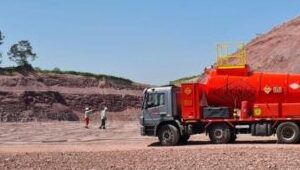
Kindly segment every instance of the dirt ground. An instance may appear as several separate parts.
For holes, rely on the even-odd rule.
[[[0,124],[0,169],[189,169],[286,169],[300,169],[300,159],[298,159],[300,152],[300,145],[282,145],[276,144],[276,137],[259,138],[243,135],[238,136],[238,140],[235,144],[225,145],[211,145],[205,135],[197,135],[192,137],[188,145],[172,147],[160,147],[156,138],[139,136],[139,126],[137,122],[125,122],[117,121],[115,122],[108,122],[108,126],[107,130],[99,130],[97,122],[92,122],[90,129],[85,129],[82,122],[41,122],[25,123],[4,123]]]

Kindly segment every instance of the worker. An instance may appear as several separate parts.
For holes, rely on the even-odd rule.
[[[107,112],[108,108],[106,107],[104,107],[104,108],[101,112],[100,114],[101,124],[99,128],[100,129],[106,129],[105,124],[106,124],[107,116]]]
[[[93,113],[93,110],[87,107],[85,109],[85,128],[89,128],[90,115]]]

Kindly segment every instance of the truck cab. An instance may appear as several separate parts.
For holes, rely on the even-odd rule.
[[[178,143],[179,138],[183,133],[183,127],[180,121],[180,106],[178,102],[180,97],[180,88],[175,86],[167,86],[161,87],[149,88],[144,90],[144,98],[141,113],[140,119],[141,129],[141,135],[146,136],[158,136],[160,141],[166,144],[163,145],[168,145],[172,143]],[[174,137],[174,133],[171,131],[176,131]]]

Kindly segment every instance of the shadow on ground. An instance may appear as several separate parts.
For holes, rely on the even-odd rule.
[[[256,140],[252,141],[236,141],[235,143],[229,144],[227,145],[243,144],[275,144],[278,142],[275,140],[263,140],[265,141],[259,140],[254,141]],[[204,145],[211,145],[213,144],[209,141],[190,141],[186,144],[180,145],[181,146],[187,146]],[[161,144],[158,142],[154,142],[156,143],[153,143],[147,146],[150,147],[161,147]]]

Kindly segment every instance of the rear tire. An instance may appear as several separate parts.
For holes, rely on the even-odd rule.
[[[169,124],[161,127],[158,132],[158,137],[160,142],[162,146],[174,146],[178,144],[179,143],[180,135],[179,130],[174,126],[170,124]]]
[[[231,139],[232,133],[230,127],[226,124],[215,124],[217,125],[212,125],[209,129],[209,137],[212,143],[215,144],[225,144],[229,143],[230,139]]]
[[[278,140],[278,143],[283,144],[294,144],[298,143],[300,135],[300,131],[298,125],[292,122],[284,122],[279,125],[276,131],[277,136]]]

